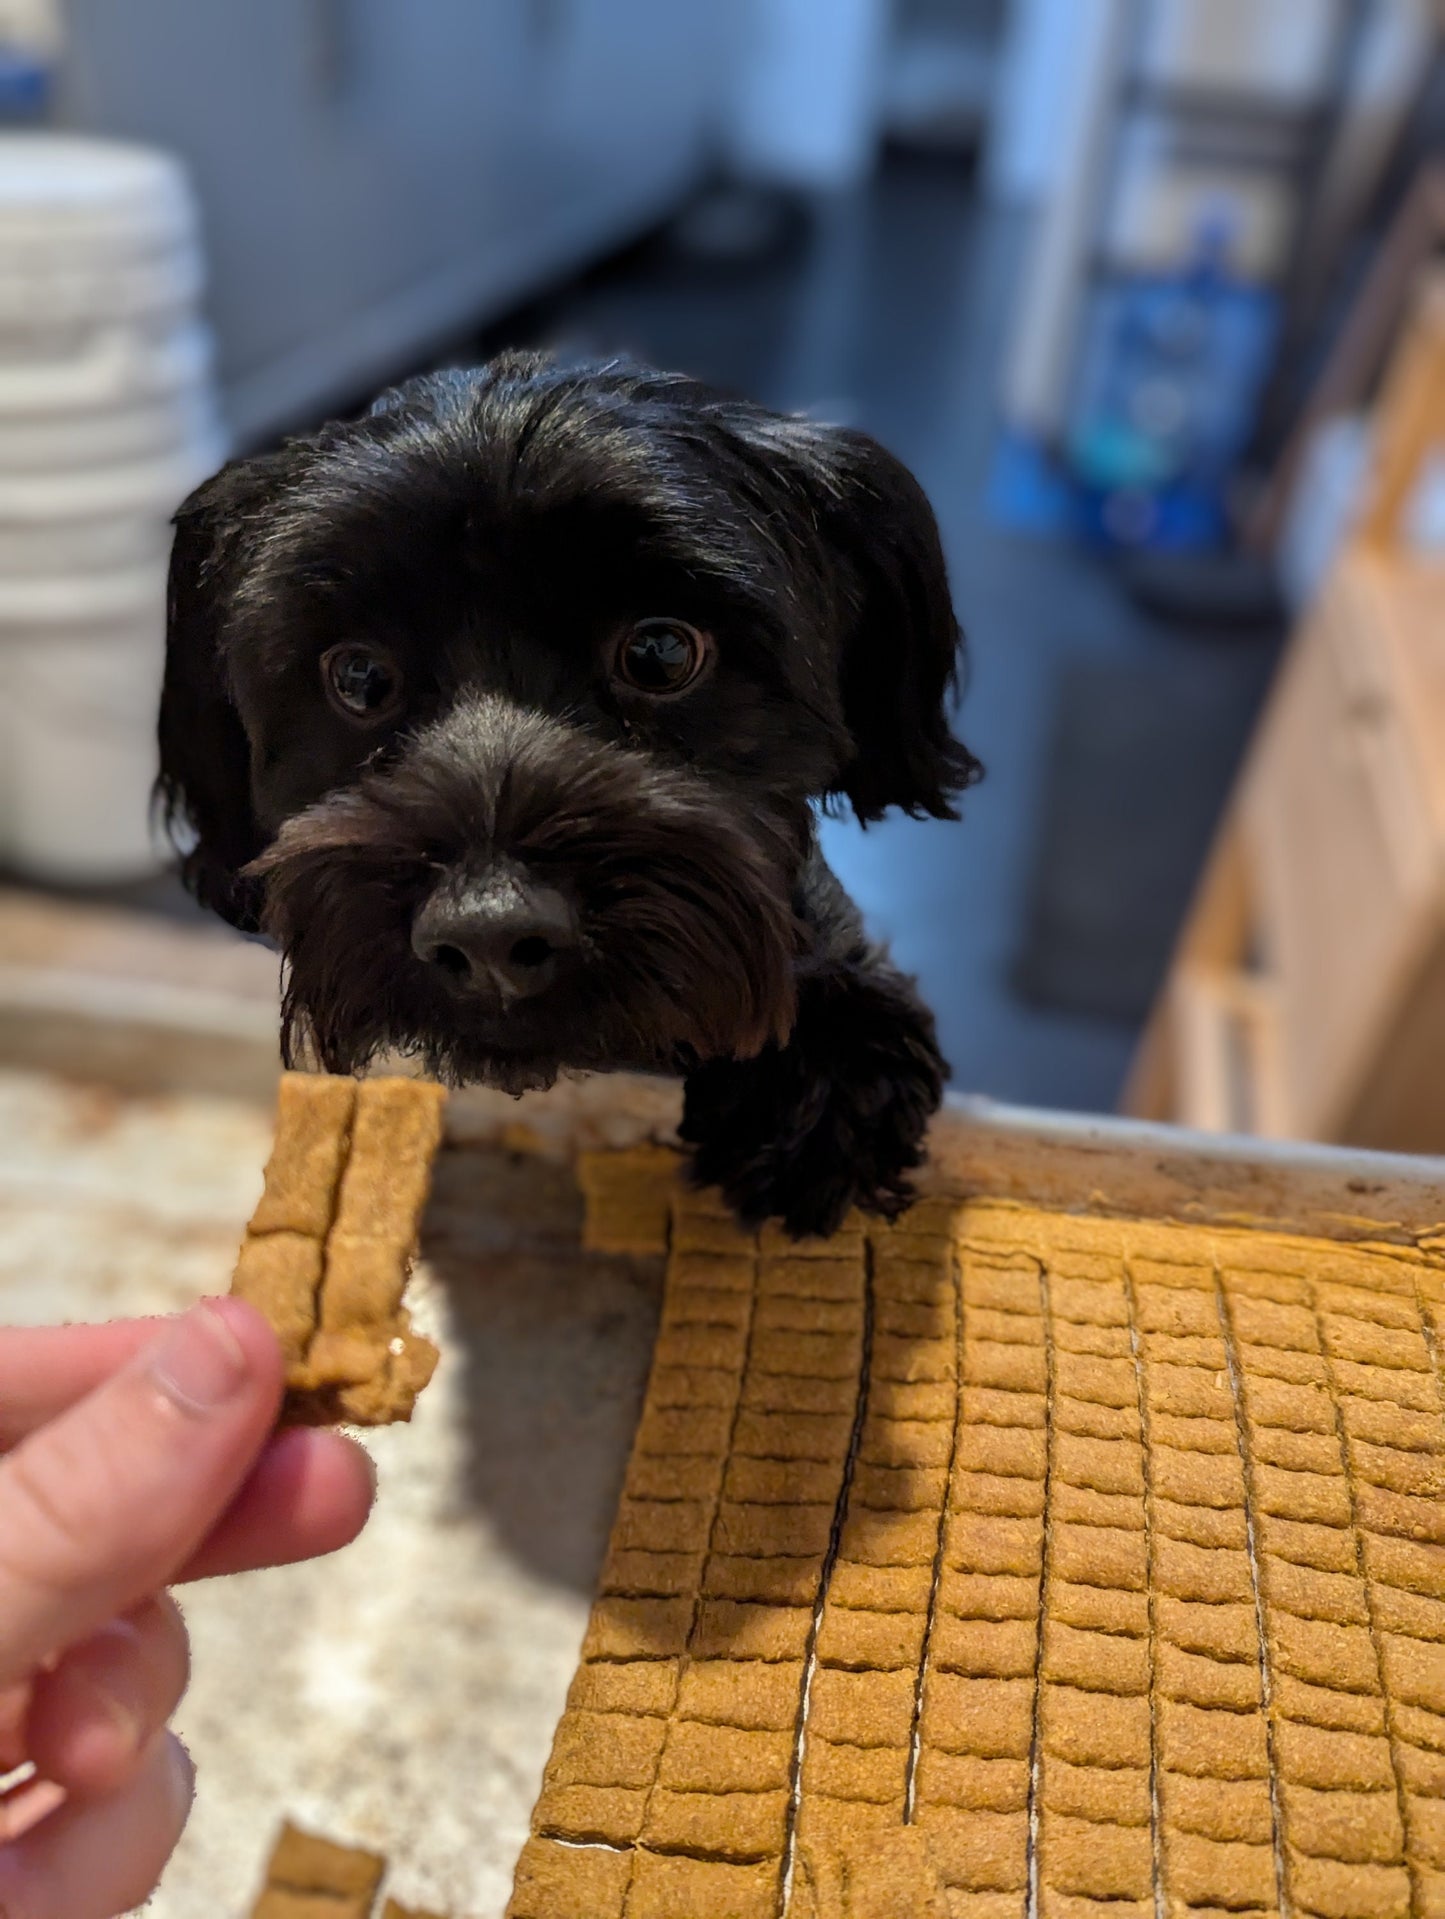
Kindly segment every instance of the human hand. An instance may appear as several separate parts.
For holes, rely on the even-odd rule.
[[[7,1919],[113,1919],[148,1898],[186,1823],[192,1796],[193,1768],[167,1722],[185,1690],[190,1662],[184,1624],[167,1587],[173,1583],[318,1556],[348,1543],[365,1524],[375,1479],[363,1450],[335,1432],[273,1430],[282,1389],[283,1359],[274,1334],[258,1312],[238,1300],[218,1298],[179,1318],[31,1330],[0,1329],[0,1776],[33,1767],[27,1783],[0,1798],[0,1913]]]

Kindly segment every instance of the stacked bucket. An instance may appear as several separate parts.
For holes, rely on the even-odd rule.
[[[170,156],[118,143],[19,133],[0,136],[0,772],[0,866],[58,883],[124,882],[155,870],[157,858],[149,821],[149,792],[155,770],[155,719],[163,657],[169,518],[188,491],[221,463],[225,450],[213,390],[210,341],[198,314],[203,271],[195,208],[183,170]]]

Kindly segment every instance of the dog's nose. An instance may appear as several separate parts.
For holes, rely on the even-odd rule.
[[[504,1005],[542,993],[564,971],[579,949],[579,933],[574,906],[560,889],[513,873],[438,891],[420,909],[413,922],[411,941],[417,957],[445,974],[460,992],[498,999]]]

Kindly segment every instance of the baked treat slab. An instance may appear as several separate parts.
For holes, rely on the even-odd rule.
[[[402,1299],[441,1133],[444,1092],[430,1083],[391,1078],[366,1080],[287,1073],[281,1080],[275,1141],[261,1197],[238,1256],[232,1291],[257,1305],[275,1325],[287,1357],[286,1419],[299,1423],[382,1424],[408,1418],[437,1361],[436,1347],[413,1332]]]
[[[662,1329],[610,1553],[508,1913],[518,1919],[1102,1919],[1308,1914],[1327,1919],[1408,1919],[1445,1910],[1445,1258],[1436,1246],[1344,1244],[1251,1231],[1057,1215],[999,1202],[923,1203],[894,1228],[852,1225],[834,1242],[797,1248],[775,1234],[747,1235],[658,1161],[671,1242]],[[610,1244],[656,1231],[636,1163],[614,1201],[601,1159],[589,1168],[589,1198],[611,1212]]]

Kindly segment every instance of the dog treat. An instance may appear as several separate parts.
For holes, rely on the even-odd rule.
[[[1317,1242],[1271,1232],[1060,1216],[993,1201],[922,1205],[901,1221],[799,1249],[775,1234],[745,1235],[659,1162],[671,1252],[659,1342],[601,1589],[515,1883],[510,1919],[1157,1919],[1155,1915],[1409,1919],[1445,1908],[1445,1386],[1445,1248]],[[615,1195],[602,1155],[586,1171],[593,1215],[657,1228],[638,1161],[621,1155]]]
[[[817,1849],[804,1844],[799,1847],[787,1919],[951,1919],[946,1896],[926,1833],[915,1825],[886,1831],[868,1830]]]
[[[681,1168],[680,1155],[668,1148],[646,1145],[619,1152],[580,1152],[576,1161],[577,1179],[586,1203],[584,1243],[587,1250],[602,1253],[662,1254],[668,1250],[671,1187]]]
[[[364,1850],[348,1848],[304,1832],[287,1822],[278,1836],[267,1868],[266,1883],[252,1912],[252,1919],[371,1919],[386,1865],[384,1858]],[[403,1906],[393,1898],[387,1898],[380,1919],[443,1919],[442,1915]]]
[[[385,1868],[384,1859],[365,1851],[347,1848],[306,1833],[288,1823],[282,1827],[268,1865],[265,1884],[251,1919],[369,1919]]]
[[[287,1358],[285,1418],[295,1423],[379,1425],[410,1417],[417,1395],[430,1379],[438,1356],[433,1344],[413,1332],[402,1299],[440,1137],[444,1094],[436,1085],[404,1079],[357,1080],[289,1073],[281,1078],[275,1141],[263,1191],[238,1257],[231,1291],[258,1306],[275,1326]]]

